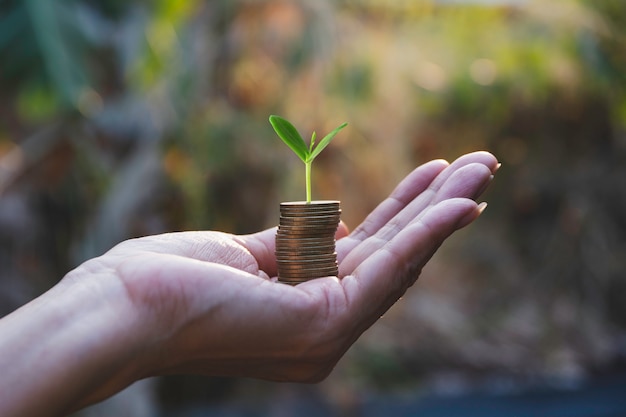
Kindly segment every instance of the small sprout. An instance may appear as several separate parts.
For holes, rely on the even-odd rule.
[[[270,115],[269,120],[274,129],[277,134],[305,164],[306,198],[307,203],[311,203],[311,166],[313,161],[330,142],[340,130],[347,126],[347,123],[344,123],[332,131],[316,144],[316,133],[313,132],[309,146],[307,146],[304,140],[293,125],[285,119],[275,115]]]

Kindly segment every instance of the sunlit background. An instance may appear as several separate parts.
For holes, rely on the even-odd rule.
[[[203,0],[55,0],[3,0],[0,4],[0,314],[6,314],[53,285],[77,264],[130,237],[178,230],[213,229],[243,234],[277,224],[279,202],[304,198],[304,166],[273,133],[267,117],[275,113],[292,120],[306,138],[314,129],[322,135],[344,121],[350,124],[316,160],[313,175],[314,199],[341,199],[344,221],[354,227],[414,166],[434,158],[453,159],[466,152],[483,149],[493,152],[503,165],[485,198],[490,205],[482,217],[445,244],[408,295],[356,343],[325,383],[309,386],[191,377],[168,377],[137,384],[113,399],[79,415],[195,416],[207,409],[220,416],[227,410],[265,410],[258,415],[289,415],[304,403],[313,415],[359,416],[371,397],[412,399],[431,394],[456,396],[471,392],[517,393],[531,386],[575,389],[600,376],[623,375],[626,352],[626,6],[622,0],[456,0]]]

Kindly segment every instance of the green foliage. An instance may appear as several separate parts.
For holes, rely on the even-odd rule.
[[[79,22],[75,5],[67,2],[26,0],[22,2],[10,2],[2,6],[4,14],[0,14],[0,59],[3,63],[0,73],[1,79],[13,81],[7,86],[10,91],[17,87],[27,88],[31,91],[30,96],[36,101],[45,95],[55,94],[47,102],[56,102],[61,109],[75,108],[81,92],[87,85],[87,74],[83,58],[85,53],[83,36],[76,36],[79,29]],[[25,110],[34,106],[20,106]]]
[[[290,149],[305,163],[306,188],[307,202],[311,203],[311,181],[310,174],[312,162],[332,140],[340,130],[347,126],[347,123],[343,123],[328,134],[318,143],[315,143],[316,133],[313,132],[308,148],[303,138],[290,122],[283,118],[275,115],[270,115],[269,120],[274,129],[277,134]]]

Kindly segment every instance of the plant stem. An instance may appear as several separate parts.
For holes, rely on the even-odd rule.
[[[307,204],[310,204],[312,200],[311,199],[311,171],[312,161],[308,161],[310,162],[305,162],[305,166],[306,194]]]

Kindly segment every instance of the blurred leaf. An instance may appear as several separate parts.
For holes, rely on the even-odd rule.
[[[24,26],[26,18],[25,8],[19,3],[9,8],[5,15],[0,15],[0,50],[6,47],[13,42],[17,41],[20,33]]]
[[[57,95],[45,86],[40,84],[33,84],[24,87],[19,93],[17,101],[17,107],[19,114],[23,117],[25,122],[34,123],[42,122],[48,120],[55,114],[59,104]]]
[[[24,0],[31,22],[34,34],[43,60],[47,75],[59,93],[61,101],[65,106],[71,107],[75,106],[81,91],[85,88],[86,78],[78,47],[77,40],[68,38],[65,24],[73,19],[72,10],[70,4],[57,1]]]

